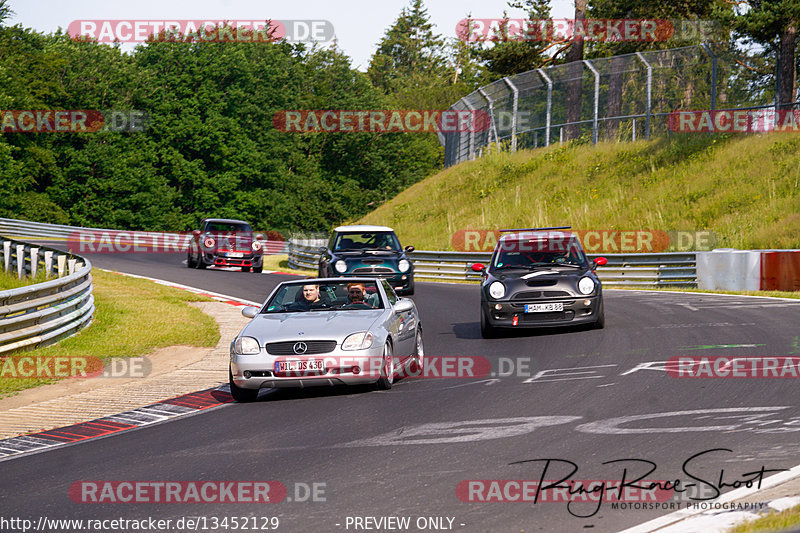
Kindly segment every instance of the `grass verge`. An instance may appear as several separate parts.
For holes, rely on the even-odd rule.
[[[91,325],[79,333],[60,342],[28,353],[42,358],[59,356],[82,357],[96,357],[102,359],[128,357],[144,355],[158,348],[179,345],[214,347],[219,339],[219,329],[214,319],[186,303],[196,301],[213,301],[208,298],[185,291],[156,284],[148,280],[123,276],[94,269],[92,273],[96,309]],[[0,398],[18,391],[56,381],[52,379],[14,378],[2,373],[0,381]]]
[[[780,512],[774,512],[752,521],[742,523],[729,530],[729,533],[755,533],[776,532],[794,530],[800,526],[800,506],[799,506]]]
[[[17,278],[16,272],[8,272],[0,270],[0,290],[6,290],[24,287],[30,285],[47,281],[43,270],[39,272],[35,278],[25,277],[21,279]]]
[[[277,254],[275,255],[268,255],[264,256],[263,267],[264,270],[270,270],[274,271],[276,270],[305,276],[316,277],[318,273],[314,270],[296,269],[289,266],[288,259],[288,255],[282,254]]]
[[[420,250],[453,250],[452,235],[459,230],[571,225],[574,229],[599,230],[663,230],[710,231],[717,237],[713,246],[745,249],[800,248],[800,135],[777,133],[765,135],[733,136],[678,135],[633,143],[600,143],[596,145],[554,145],[545,149],[493,153],[446,169],[418,183],[356,222],[362,224],[382,224],[394,227],[403,245],[413,245]]]

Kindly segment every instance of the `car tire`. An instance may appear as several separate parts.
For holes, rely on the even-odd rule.
[[[488,320],[486,317],[485,312],[481,311],[481,336],[485,339],[490,339],[498,337],[498,329],[489,324]]]
[[[598,317],[593,326],[594,329],[603,329],[605,325],[604,308],[603,302],[601,300],[598,313]]]
[[[410,375],[416,376],[421,375],[424,370],[424,349],[422,335],[422,329],[418,327],[416,334],[415,347],[409,367]]]
[[[232,375],[229,368],[229,382],[231,395],[236,402],[243,403],[251,402],[257,399],[259,391],[258,389],[249,389],[241,388],[235,385]]]
[[[410,296],[414,295],[415,290],[415,286],[413,278],[409,283],[409,287],[404,293],[404,295]]]
[[[394,360],[391,343],[387,341],[384,347],[383,356],[383,363],[381,367],[381,375],[377,381],[376,384],[377,389],[382,390],[387,390],[391,389],[394,381]]]
[[[187,256],[187,267],[191,269],[192,268],[196,268],[196,263],[193,259],[192,253],[188,253]]]
[[[263,269],[263,263],[257,267],[252,267],[252,271],[255,273],[262,273]]]
[[[200,269],[205,269],[207,265],[204,262],[202,252],[198,255],[198,258],[195,264],[195,268]]]

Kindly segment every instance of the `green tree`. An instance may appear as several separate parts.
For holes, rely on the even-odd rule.
[[[796,97],[796,52],[798,36],[797,32],[800,21],[800,3],[795,0],[746,0],[747,10],[736,19],[736,26],[738,30],[756,42],[764,45],[776,55],[776,77],[777,81],[776,108],[790,108]]]

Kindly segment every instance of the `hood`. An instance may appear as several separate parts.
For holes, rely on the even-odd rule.
[[[387,310],[382,309],[375,310],[315,311],[291,313],[281,313],[259,314],[243,329],[241,335],[254,337],[258,339],[261,344],[272,342],[296,340],[335,340],[340,344],[347,335],[355,332],[370,330],[373,324]]]

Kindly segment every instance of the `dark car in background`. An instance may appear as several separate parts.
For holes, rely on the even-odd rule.
[[[361,225],[341,226],[334,229],[327,246],[320,248],[321,255],[318,268],[319,278],[349,276],[384,278],[398,294],[414,295],[414,268],[408,254],[414,250],[413,246],[402,247],[393,229],[385,226]]]
[[[239,267],[243,271],[253,271],[259,273],[263,271],[263,256],[265,240],[261,234],[254,234],[250,224],[244,221],[232,219],[208,218],[201,222],[201,229],[193,231],[187,254],[187,267],[202,269],[209,266],[226,267]]]
[[[523,230],[500,230],[508,233],[499,239],[489,265],[473,264],[471,270],[482,273],[481,294],[481,332],[484,338],[496,337],[503,330],[586,324],[599,328],[605,327],[602,285],[594,270],[597,266],[606,264],[607,260],[601,257],[589,262],[577,236],[560,228],[534,228]]]

